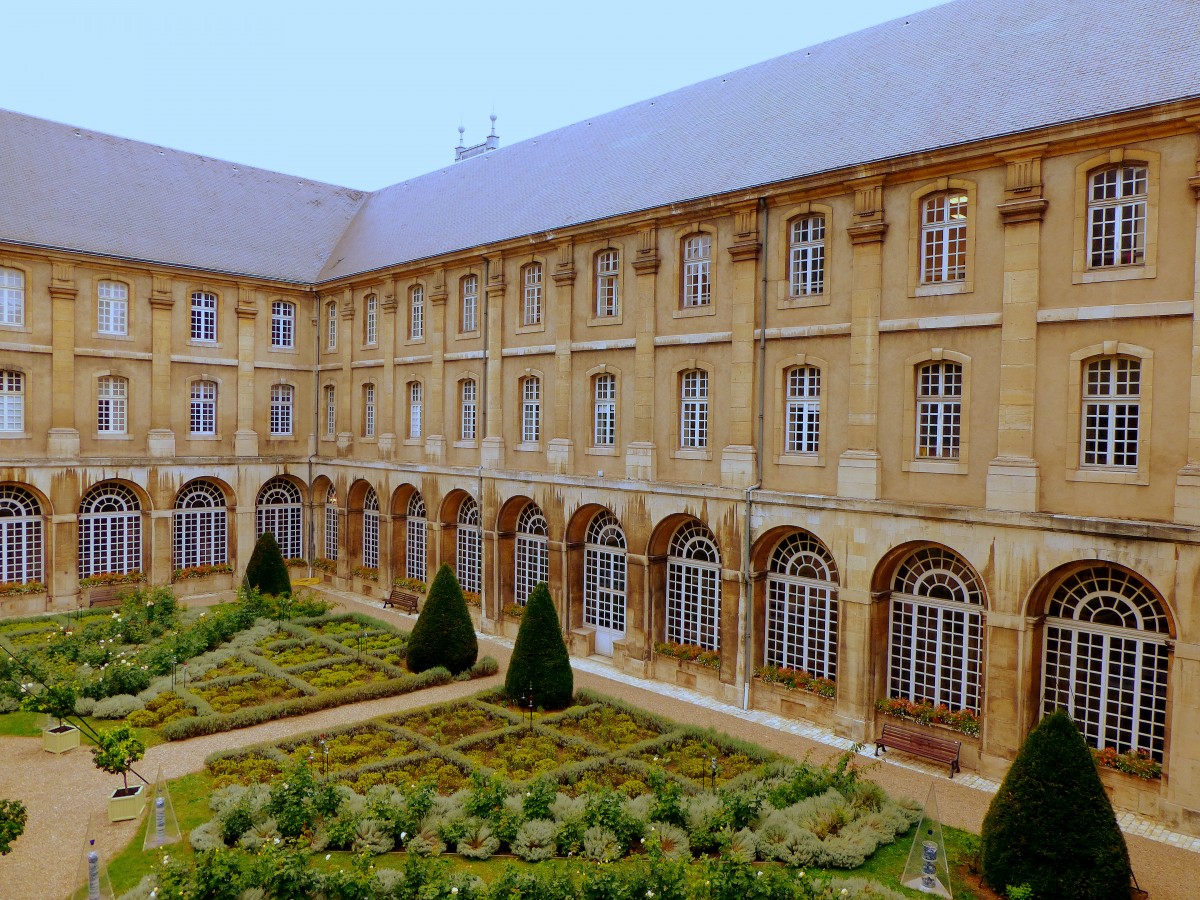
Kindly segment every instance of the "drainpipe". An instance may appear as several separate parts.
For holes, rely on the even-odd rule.
[[[758,203],[760,223],[761,245],[760,268],[761,275],[760,292],[760,309],[758,319],[759,341],[757,375],[758,389],[756,401],[757,405],[757,421],[755,439],[755,483],[746,489],[745,541],[742,562],[742,573],[745,602],[744,642],[745,680],[743,696],[743,709],[748,709],[753,671],[753,600],[750,564],[752,546],[751,531],[751,521],[753,508],[753,492],[762,487],[763,475],[764,431],[765,413],[766,320],[768,283],[767,275],[768,255],[768,207],[764,197],[760,197]]]
[[[480,286],[482,323],[481,332],[483,348],[483,360],[478,407],[480,412],[479,431],[476,436],[480,455],[477,470],[477,490],[480,525],[480,564],[482,569],[485,559],[482,549],[482,544],[484,529],[483,504],[484,480],[482,458],[482,443],[487,438],[488,406],[489,319],[488,308],[488,284],[490,269],[489,259],[484,255],[482,277]],[[480,571],[480,628],[482,632],[488,620],[486,605],[487,582]],[[494,575],[495,567],[494,563],[492,567]]]

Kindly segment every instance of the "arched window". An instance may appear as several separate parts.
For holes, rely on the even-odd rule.
[[[1083,378],[1081,462],[1083,466],[1136,468],[1138,464],[1138,448],[1140,435],[1141,361],[1135,358],[1110,356],[1092,360],[1086,364]]]
[[[710,530],[695,519],[680,527],[671,540],[667,566],[666,637],[669,642],[699,646],[707,650],[720,650],[720,553]]]
[[[414,491],[409,500],[407,508],[407,518],[405,558],[406,577],[425,581],[428,575],[427,562],[427,516],[426,507],[420,492]]]
[[[600,629],[623,633],[625,629],[626,605],[626,576],[627,572],[626,539],[619,523],[612,513],[606,510],[594,516],[588,526],[585,539],[583,616],[585,624]]]
[[[177,496],[173,513],[173,568],[177,570],[197,566],[224,564],[228,562],[227,513],[225,496],[217,486],[208,481],[198,480],[187,484]]]
[[[515,602],[524,606],[537,583],[548,582],[548,522],[537,504],[531,502],[524,507],[518,518],[516,526],[514,596]]]
[[[1108,565],[1099,564],[1070,575],[1054,590],[1047,610],[1043,686],[1043,713],[1065,708],[1078,723],[1088,743],[1096,749],[1112,748],[1119,752],[1146,750],[1158,761],[1163,761],[1166,711],[1169,624],[1160,600],[1149,586],[1136,575]]]
[[[282,478],[274,478],[267,482],[260,491],[256,505],[256,537],[268,531],[272,532],[286,560],[304,557],[302,538],[302,519],[303,501],[299,488],[289,480]]]
[[[0,486],[0,581],[10,583],[40,582],[43,577],[44,544],[42,511],[39,501],[26,489],[10,485]]]
[[[269,426],[270,434],[274,436],[287,436],[293,434],[294,387],[284,384],[272,385],[271,392],[270,421]]]
[[[24,402],[25,398],[24,383],[24,374],[16,371],[6,370],[0,372],[0,432],[24,432]]]
[[[957,554],[940,547],[924,547],[907,556],[897,568],[891,583],[889,665],[889,696],[921,703],[943,704],[952,709],[980,710],[981,681],[983,588],[972,568]]]
[[[16,269],[0,267],[0,325],[24,325],[25,276],[23,272]]]
[[[216,431],[217,387],[215,382],[202,380],[193,382],[191,386],[190,419],[190,434],[195,435],[215,435]]]
[[[616,427],[616,378],[614,374],[605,373],[596,376],[594,380],[594,400],[593,447],[611,447],[615,445]]]
[[[933,284],[966,281],[968,195],[960,190],[934,194],[921,202],[920,236],[921,240],[920,267],[920,284]]]
[[[466,497],[460,505],[457,518],[456,537],[456,575],[463,590],[481,594],[481,535],[479,507],[473,498]]]
[[[410,289],[409,298],[409,338],[413,340],[420,340],[424,339],[425,321],[425,314],[423,285],[415,285]]]
[[[362,565],[367,568],[377,569],[379,565],[379,507],[377,494],[373,488],[368,487],[363,501],[362,524]]]
[[[103,482],[90,489],[84,496],[80,504],[78,554],[79,577],[84,578],[105,573],[127,574],[140,571],[142,566],[140,502],[131,488],[117,482]]]
[[[598,252],[595,258],[596,266],[596,318],[616,317],[619,313],[620,307],[620,251],[616,249],[608,249]]]
[[[531,326],[541,324],[543,304],[542,299],[542,267],[540,263],[531,263],[523,268],[522,273],[523,290],[522,321],[523,326]]]
[[[707,234],[698,234],[686,238],[683,243],[683,279],[682,306],[686,308],[710,305],[711,299],[711,272],[712,238]]]
[[[526,443],[536,443],[540,441],[541,403],[540,378],[531,374],[521,379],[521,442]]]
[[[276,299],[272,304],[271,337],[271,347],[290,348],[294,347],[295,327],[295,305],[290,302]]]
[[[1089,267],[1094,269],[1120,266],[1141,265],[1145,263],[1147,207],[1149,178],[1147,165],[1126,165],[1102,169],[1090,175],[1087,207],[1089,242]]]
[[[767,622],[764,660],[767,665],[804,670],[815,676],[836,680],[838,619],[837,595],[838,571],[831,554],[823,544],[808,532],[794,532],[780,542],[771,556],[767,586]]]
[[[128,401],[128,380],[122,377],[109,375],[97,379],[97,432],[104,434],[126,434],[128,425],[127,407]]]
[[[339,530],[337,497],[335,488],[331,486],[327,494],[324,511],[324,557],[329,560],[337,561],[339,553]]]
[[[789,279],[791,296],[796,297],[823,294],[825,271],[825,216],[817,214],[801,218],[793,222],[790,231]]]

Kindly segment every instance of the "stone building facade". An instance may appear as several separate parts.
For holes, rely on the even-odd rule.
[[[776,162],[727,175],[703,160],[735,159],[762,138],[731,126],[694,159],[669,141],[613,160],[599,151],[607,135],[637,132],[656,103],[667,133],[731,84],[768,97],[814,54],[843,91],[864,50],[889,60],[959,28],[983,3],[965,0],[568,128],[584,151],[555,133],[371,194],[312,184],[3,113],[0,158],[15,164],[60,152],[79,162],[68,192],[45,166],[1,195],[0,300],[0,559],[8,614],[75,607],[97,576],[118,573],[192,590],[232,587],[262,529],[336,585],[380,597],[397,578],[423,582],[445,561],[480,599],[480,628],[509,633],[531,585],[549,582],[574,654],[610,656],[617,668],[820,722],[859,740],[877,733],[882,699],[930,702],[977,713],[980,735],[963,738],[965,766],[997,778],[1045,709],[1068,706],[1095,747],[1145,751],[1163,765],[1161,780],[1140,781],[1105,772],[1120,802],[1188,830],[1200,829],[1200,627],[1196,597],[1200,557],[1200,75],[1167,38],[1198,23],[1189,3],[1163,2],[1155,22],[1132,23],[1116,0],[1104,45],[1122,28],[1136,58],[1167,55],[1144,95],[1107,99],[1131,61],[1101,62],[1090,102],[1068,70],[1044,74],[1075,45],[1055,4],[1023,0],[972,53],[1010,59],[1018,45],[1042,81],[1004,75],[1004,109],[968,108],[984,124],[938,142],[936,127],[890,140],[887,113],[874,109],[880,131],[864,144],[853,116],[825,142],[775,138]],[[763,665],[800,669],[834,683],[835,697],[778,689],[752,676]],[[885,89],[920,108],[933,89],[915,76]],[[697,184],[654,184],[671,167],[695,167]],[[136,206],[127,222],[105,226],[115,196]],[[1061,36],[1041,46],[1025,26],[1050,21]],[[674,657],[667,643],[707,653],[708,666]],[[215,219],[204,199],[214,187],[232,207]],[[987,78],[957,85],[979,104]],[[162,196],[134,196],[132,184],[163,184]]]

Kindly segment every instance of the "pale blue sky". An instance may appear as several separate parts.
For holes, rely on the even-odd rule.
[[[939,4],[942,0],[847,0],[836,2],[741,0],[605,0],[601,2],[409,2],[240,0],[71,2],[15,5],[5,11],[0,107],[95,130],[355,188],[374,189],[444,166],[452,160],[460,120],[469,145],[483,140],[494,105],[502,144],[512,143],[700,80]]]

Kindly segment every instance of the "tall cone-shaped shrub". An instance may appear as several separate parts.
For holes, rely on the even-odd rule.
[[[246,570],[243,584],[248,589],[258,589],[262,594],[279,595],[290,595],[292,590],[289,573],[281,551],[272,532],[266,531],[257,540]]]
[[[505,693],[510,699],[527,703],[532,690],[534,706],[544,709],[561,709],[570,705],[573,695],[573,674],[567,649],[562,636],[560,622],[547,585],[540,582],[530,594],[521,621],[505,680]]]
[[[1066,897],[1086,900],[1129,900],[1132,873],[1127,848],[1087,744],[1066,712],[1059,710],[1044,718],[1027,737],[986,814],[981,835],[983,877],[992,889],[1003,894],[1009,886],[1030,885],[1033,897]]]
[[[443,666],[456,675],[470,668],[476,661],[478,654],[478,643],[468,609],[461,588],[453,571],[448,564],[443,563],[438,570],[428,592],[427,599],[410,636],[407,653],[407,665],[412,672],[421,672],[437,666]]]

